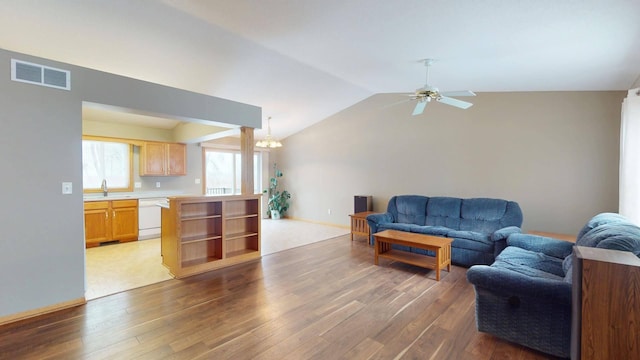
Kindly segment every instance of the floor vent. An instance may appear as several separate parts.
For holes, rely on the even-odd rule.
[[[22,82],[61,89],[70,90],[70,72],[68,71],[49,67],[42,65],[12,59],[11,64],[11,71],[12,80]]]

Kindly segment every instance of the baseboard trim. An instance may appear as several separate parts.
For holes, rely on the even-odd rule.
[[[78,306],[86,304],[86,300],[83,296],[82,298],[80,298],[52,305],[36,309],[18,313],[2,317],[0,317],[0,326],[10,323],[50,313],[61,310]]]
[[[306,219],[302,218],[292,217],[287,216],[283,218],[293,220],[300,221],[317,224],[341,228],[346,229],[350,229],[350,226],[346,225],[341,225],[333,223],[324,222]]]

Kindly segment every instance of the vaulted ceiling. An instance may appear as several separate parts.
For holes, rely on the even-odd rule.
[[[86,0],[0,0],[0,48],[24,53],[238,101],[262,107],[265,127],[267,116],[272,116],[273,137],[283,138],[301,130],[374,94],[410,92],[425,84],[425,70],[419,59],[434,58],[438,60],[431,69],[430,83],[444,90],[470,89],[477,92],[522,91],[626,90],[637,84],[640,73],[640,0],[521,0],[455,1],[433,0],[168,0],[108,1]],[[257,139],[267,134],[264,128],[256,133]]]

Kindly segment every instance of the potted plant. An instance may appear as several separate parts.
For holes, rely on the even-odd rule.
[[[268,193],[268,201],[267,208],[268,206],[267,214],[273,219],[280,219],[289,208],[289,199],[291,198],[291,194],[287,190],[279,191],[277,188],[278,182],[278,178],[282,177],[283,175],[281,171],[277,169],[277,166],[274,162],[274,176],[270,178],[270,183]]]

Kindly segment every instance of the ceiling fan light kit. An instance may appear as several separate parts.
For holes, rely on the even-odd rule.
[[[271,117],[268,117],[268,133],[265,139],[261,140],[256,143],[256,147],[265,148],[275,148],[282,147],[282,143],[279,141],[272,139],[271,135],[270,122]]]
[[[424,87],[418,89],[412,94],[410,94],[412,100],[418,100],[412,114],[413,116],[422,114],[427,104],[432,100],[463,109],[467,109],[473,105],[472,103],[453,98],[454,97],[477,96],[474,92],[468,90],[458,91],[440,92],[437,87],[429,85],[429,67],[434,63],[435,59],[425,59],[424,64],[426,68],[426,82]]]

